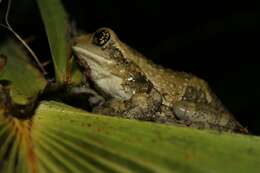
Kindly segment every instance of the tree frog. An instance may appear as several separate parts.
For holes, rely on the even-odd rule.
[[[116,116],[120,116],[132,119],[144,120],[169,124],[179,124],[199,128],[203,128],[216,129],[221,131],[225,131],[246,133],[247,131],[222,104],[205,81],[189,73],[175,71],[163,67],[154,63],[132,48],[120,40],[113,30],[106,28],[100,28],[95,33],[83,35],[75,38],[75,43],[73,49],[79,63],[87,76],[94,85],[97,91],[107,99],[103,104],[98,106],[93,109],[94,112]]]

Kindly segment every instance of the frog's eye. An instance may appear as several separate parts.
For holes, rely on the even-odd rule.
[[[103,29],[98,31],[94,34],[93,39],[94,44],[99,45],[97,46],[102,46],[106,44],[109,40],[111,36],[110,35],[110,34],[107,30]]]

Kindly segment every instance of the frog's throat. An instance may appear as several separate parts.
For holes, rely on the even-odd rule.
[[[109,70],[103,66],[108,66],[107,62],[111,64],[111,62],[104,58],[84,48],[79,47],[74,45],[73,49],[76,53],[77,57],[82,61],[86,61],[86,63],[90,66],[91,72],[91,77],[95,84],[105,93],[111,96],[120,100],[128,100],[132,96],[132,92],[126,91],[122,85],[123,81],[120,77],[111,74]]]

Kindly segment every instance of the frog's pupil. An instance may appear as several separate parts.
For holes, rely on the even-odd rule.
[[[97,31],[94,36],[94,43],[100,46],[102,46],[107,43],[110,38],[110,33],[108,31],[104,30],[99,30],[101,31]]]

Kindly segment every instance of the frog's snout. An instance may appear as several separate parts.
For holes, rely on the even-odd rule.
[[[73,46],[77,45],[81,45],[88,44],[91,38],[91,34],[84,34],[86,35],[79,36],[74,38],[72,44]]]

